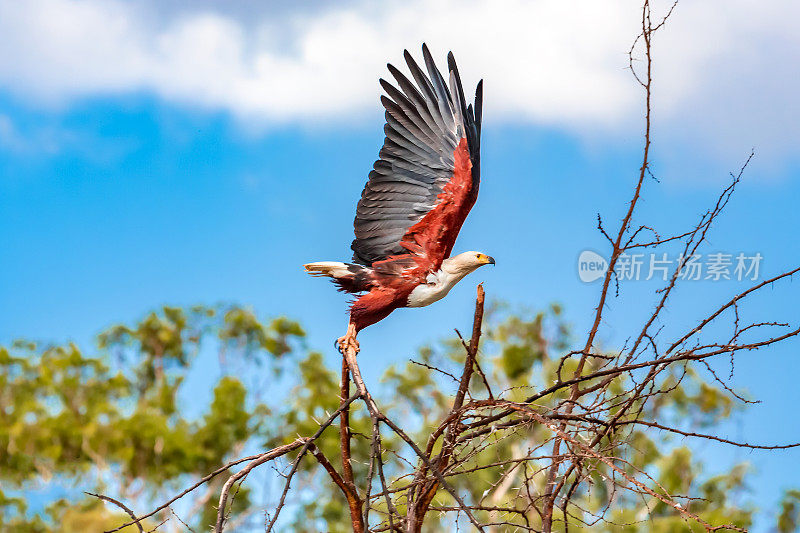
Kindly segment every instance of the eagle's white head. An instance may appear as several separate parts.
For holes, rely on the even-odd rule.
[[[450,274],[462,277],[472,272],[483,265],[490,264],[494,265],[496,261],[492,257],[480,252],[474,251],[467,251],[444,260],[441,267],[442,270]]]

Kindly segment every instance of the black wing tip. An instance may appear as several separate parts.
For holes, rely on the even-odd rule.
[[[406,63],[409,67],[413,71],[414,68],[418,68],[415,59],[414,59],[412,54],[406,49],[405,51],[404,49],[404,58]]]
[[[482,119],[483,88],[483,78],[478,83],[476,87],[475,96],[475,122],[480,133],[480,130]]]
[[[405,75],[397,68],[390,64],[388,66],[389,71],[400,86],[404,88],[403,85],[409,85],[413,86]],[[409,68],[412,69],[412,68],[409,64]]]
[[[389,117],[392,116],[392,113],[402,113],[400,106],[393,100],[386,95],[381,95],[380,98],[381,103],[384,108],[386,112],[386,119],[388,123]]]
[[[422,47],[423,57],[426,63],[433,62],[433,58],[429,48],[426,43],[423,43]]]
[[[407,65],[411,68],[413,69],[417,64],[412,55],[407,49],[404,49],[403,56]]]
[[[448,52],[447,58],[448,68],[449,73],[454,75],[456,83],[456,89],[461,100],[462,106],[462,112],[466,111],[464,99],[464,93],[460,76],[454,56],[452,52]]]

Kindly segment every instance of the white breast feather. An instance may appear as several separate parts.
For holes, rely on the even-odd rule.
[[[429,305],[441,299],[448,294],[451,289],[463,276],[459,277],[454,276],[443,271],[439,270],[438,272],[429,274],[426,279],[427,283],[415,287],[410,294],[408,300],[407,307],[421,307]]]

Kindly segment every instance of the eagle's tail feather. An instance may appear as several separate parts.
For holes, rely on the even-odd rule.
[[[307,273],[313,276],[324,276],[331,277],[335,279],[354,276],[352,272],[348,269],[349,265],[341,262],[327,261],[321,262],[314,262],[303,265]]]
[[[324,277],[330,277],[340,290],[347,292],[355,293],[369,290],[372,284],[371,276],[372,269],[359,265],[340,262],[328,261],[310,263],[303,265],[307,273],[313,276]]]

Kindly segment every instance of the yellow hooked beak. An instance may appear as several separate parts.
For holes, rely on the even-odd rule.
[[[483,254],[478,254],[478,260],[483,264],[490,264],[495,265],[495,260],[493,257]]]

